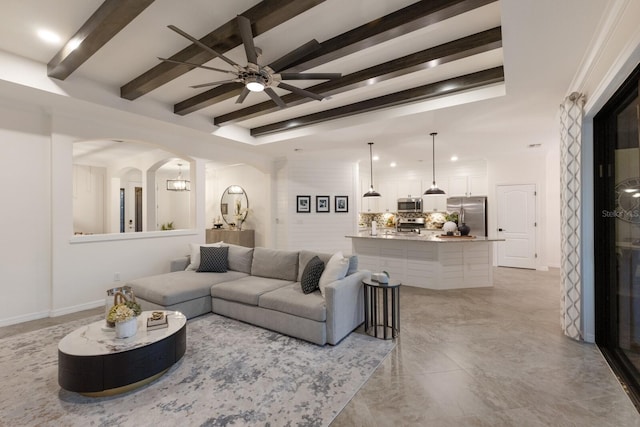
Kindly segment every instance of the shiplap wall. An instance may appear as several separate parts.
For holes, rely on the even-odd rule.
[[[351,254],[351,240],[344,237],[357,231],[357,207],[356,190],[358,182],[358,164],[347,162],[334,162],[320,163],[309,160],[290,162],[281,165],[277,172],[277,214],[276,225],[277,233],[276,240],[278,248],[293,250],[305,249],[331,253],[339,250]],[[311,213],[296,213],[296,198],[299,194],[311,196]],[[316,213],[316,196],[330,196],[330,213]],[[349,196],[349,213],[335,213],[335,196]]]

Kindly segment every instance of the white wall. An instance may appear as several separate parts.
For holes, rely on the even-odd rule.
[[[255,245],[262,247],[273,247],[272,238],[272,217],[271,178],[269,174],[248,165],[242,164],[233,166],[217,168],[211,164],[206,169],[206,228],[211,228],[214,221],[220,215],[220,203],[223,191],[231,185],[239,185],[245,190],[249,203],[249,211],[242,229],[253,229],[255,233]]]
[[[87,234],[101,234],[106,232],[105,213],[106,175],[106,168],[82,165],[73,165],[73,199],[74,233]]]
[[[191,191],[173,191],[167,190],[166,183],[166,179],[176,179],[177,173],[171,172],[160,169],[156,174],[156,197],[157,209],[156,230],[161,230],[162,224],[167,224],[172,222],[175,229],[189,229],[191,222],[190,201]],[[188,171],[183,171],[183,178],[188,179]]]
[[[326,163],[309,160],[297,160],[279,164],[278,177],[277,181],[279,186],[285,185],[286,189],[278,188],[276,193],[278,206],[277,218],[280,224],[277,228],[285,236],[276,236],[277,241],[282,249],[296,250],[305,249],[331,253],[341,250],[345,253],[351,253],[351,239],[343,237],[357,231],[357,204],[358,168],[357,164],[348,162],[334,162]],[[311,196],[311,213],[296,213],[296,198],[299,194]],[[335,213],[334,196],[349,196],[349,213]],[[330,213],[316,213],[316,196],[330,196]]]
[[[0,146],[2,150],[2,165],[0,169],[0,179],[4,184],[2,208],[0,210],[0,223],[3,227],[0,242],[0,326],[3,319],[21,319],[25,314],[42,317],[48,313],[51,294],[50,286],[51,262],[51,227],[50,146],[48,117],[41,111],[34,109],[23,109],[15,104],[6,105],[0,101]],[[69,192],[71,188],[70,182],[68,186]]]
[[[560,266],[560,238],[558,228],[559,214],[559,169],[556,163],[560,160],[553,154],[558,150],[544,151],[540,149],[532,149],[525,161],[516,161],[511,157],[495,157],[488,160],[488,174],[489,200],[496,200],[496,187],[500,185],[535,184],[537,193],[536,202],[536,221],[538,225],[536,232],[536,252],[538,256],[536,263],[537,268],[544,270],[550,266],[555,267]],[[497,210],[489,208],[487,217],[489,235],[495,235],[497,228]],[[557,141],[548,144],[557,146]]]

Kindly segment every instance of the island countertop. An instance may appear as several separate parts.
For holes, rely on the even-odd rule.
[[[365,231],[361,231],[352,235],[346,235],[347,238],[358,238],[382,240],[407,240],[421,242],[451,243],[495,242],[504,241],[504,239],[491,237],[479,236],[475,236],[471,233],[473,237],[459,236],[460,237],[455,236],[439,237],[443,233],[436,231],[428,230],[419,234],[414,232],[391,232],[384,230],[380,231],[374,236],[371,235],[369,230]]]

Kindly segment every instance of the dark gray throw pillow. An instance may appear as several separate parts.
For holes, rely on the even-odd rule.
[[[304,294],[308,294],[314,291],[319,288],[319,281],[322,274],[324,270],[325,264],[318,256],[314,256],[307,264],[303,272],[301,279],[301,287]]]
[[[222,247],[208,247],[202,246],[200,249],[201,258],[199,267],[197,272],[227,272],[228,268],[228,255],[229,247],[226,246]]]

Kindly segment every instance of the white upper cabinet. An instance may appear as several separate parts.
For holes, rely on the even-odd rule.
[[[469,175],[467,176],[455,176],[449,177],[448,184],[448,188],[449,190],[448,195],[453,197],[458,196],[486,196],[488,191],[487,175]]]
[[[397,184],[396,180],[387,177],[380,180],[377,190],[381,195],[379,202],[379,206],[380,212],[396,212],[397,208],[397,200],[398,196],[397,189]]]

